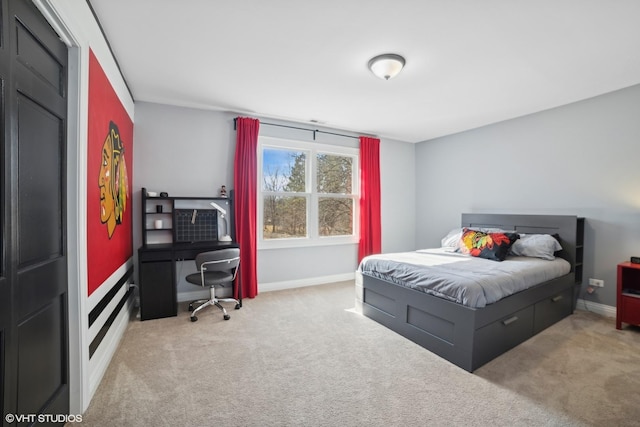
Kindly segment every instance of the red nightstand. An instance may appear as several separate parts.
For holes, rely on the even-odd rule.
[[[622,322],[635,325],[640,325],[640,264],[636,264],[629,262],[624,262],[617,265],[617,305],[616,328],[621,330]]]

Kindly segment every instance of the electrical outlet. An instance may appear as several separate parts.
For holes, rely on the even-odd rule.
[[[599,287],[604,287],[604,280],[591,278],[589,280],[589,284],[590,286]]]

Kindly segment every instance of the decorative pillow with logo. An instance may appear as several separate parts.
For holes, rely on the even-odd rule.
[[[519,238],[519,234],[508,232],[487,232],[465,228],[464,227],[459,246],[460,252],[466,254],[477,257],[498,261],[503,261],[506,257],[513,243]]]

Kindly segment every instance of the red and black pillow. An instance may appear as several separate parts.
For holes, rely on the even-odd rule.
[[[473,256],[498,261],[503,261],[506,257],[512,245],[519,237],[519,233],[503,232],[486,232],[464,228],[461,236],[459,247],[460,252]]]

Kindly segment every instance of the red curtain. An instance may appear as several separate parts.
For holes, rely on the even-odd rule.
[[[360,136],[360,238],[358,252],[358,263],[367,255],[376,254],[381,252],[381,208],[380,185],[379,148],[380,140],[376,138],[365,137]]]
[[[237,117],[236,122],[237,135],[234,168],[234,192],[236,238],[240,247],[240,274],[243,298],[253,298],[258,294],[257,285],[257,190],[257,152],[258,136],[260,121],[257,119]],[[237,292],[234,297],[238,297]]]

